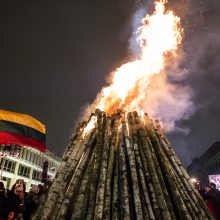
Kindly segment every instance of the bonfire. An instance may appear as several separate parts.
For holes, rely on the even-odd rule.
[[[139,35],[138,40],[140,48],[140,55],[130,62],[124,64],[111,74],[110,83],[100,92],[92,105],[97,109],[93,114],[89,108],[90,114],[87,120],[83,119],[82,122],[72,135],[69,145],[64,154],[62,162],[47,197],[46,201],[40,208],[34,218],[43,220],[80,219],[155,219],[159,220],[164,219],[212,219],[204,202],[192,184],[188,175],[163,132],[166,127],[163,123],[161,128],[158,121],[150,119],[143,108],[143,103],[149,92],[149,86],[153,76],[159,75],[164,68],[167,56],[175,57],[182,38],[182,29],[180,25],[180,19],[171,12],[165,10],[165,1],[156,1],[155,6],[155,12],[143,18],[141,26],[138,30]],[[147,111],[151,117],[153,113]]]

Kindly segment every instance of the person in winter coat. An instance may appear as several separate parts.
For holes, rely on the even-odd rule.
[[[212,187],[214,186],[211,185],[207,185],[205,188],[206,193],[205,196],[205,200],[208,207],[211,213],[216,220],[220,220],[220,191]]]
[[[13,219],[18,215],[19,209],[20,199],[18,195],[20,192],[20,191],[18,188],[16,191],[8,190],[7,193],[7,199],[5,205],[5,219]]]
[[[33,215],[37,209],[39,205],[39,194],[38,196],[39,191],[38,186],[33,186],[30,190],[28,194],[25,199],[25,205],[24,220],[30,220]]]
[[[7,195],[6,212],[6,219],[14,219],[18,220],[23,219],[23,215],[25,208],[25,195],[26,197],[25,189],[25,185],[24,181],[18,180],[17,180],[15,184],[12,186],[11,190],[8,190]]]

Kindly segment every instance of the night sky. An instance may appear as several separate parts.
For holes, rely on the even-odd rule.
[[[47,147],[62,156],[70,135],[84,108],[95,99],[96,95],[105,84],[105,77],[117,67],[128,60],[131,55],[129,48],[129,40],[132,34],[132,19],[137,9],[146,5],[150,8],[151,2],[116,0],[106,1],[96,0],[92,1],[86,0],[79,1],[1,1],[0,6],[0,108],[12,111],[29,114],[38,119],[47,126]],[[189,70],[189,74],[181,83],[189,85],[192,89],[192,99],[195,107],[187,120],[177,122],[180,127],[188,128],[189,133],[174,132],[167,134],[184,165],[190,164],[191,157],[199,156],[215,142],[220,140],[220,100],[220,10],[220,0],[199,0],[187,1],[173,0],[171,6],[181,18],[185,32],[183,46],[185,56],[184,65]]]

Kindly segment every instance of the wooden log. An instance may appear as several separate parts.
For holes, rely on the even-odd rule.
[[[47,200],[41,204],[38,210],[33,217],[34,220],[43,219],[50,215],[51,210],[49,206],[48,209],[45,209],[45,203],[48,203],[53,206],[54,205],[54,201],[53,197],[58,193],[60,182],[62,179],[65,173],[66,165],[69,158],[69,157],[74,149],[75,146],[78,146],[81,139],[81,136],[84,128],[86,124],[86,122],[84,122],[80,124],[79,125],[73,133],[71,137],[68,145],[63,156],[62,161],[57,172],[55,176],[55,180],[53,183],[52,187],[51,187],[47,197]],[[46,212],[48,213],[47,216],[44,217],[44,213]]]
[[[134,150],[130,139],[128,135],[128,131],[126,126],[123,123],[123,128],[125,136],[126,150],[128,159],[129,167],[131,175],[132,184],[131,188],[132,188],[133,199],[135,210],[135,215],[137,219],[137,220],[142,219],[143,219],[143,215],[141,203],[140,193],[139,188],[139,184],[136,170],[137,170],[135,158]],[[131,114],[132,113],[128,113],[128,124],[131,125],[129,122]],[[130,126],[129,129],[131,130]]]
[[[144,129],[144,128],[139,125],[139,127],[138,131],[140,138],[141,143],[142,141],[142,145],[140,145],[140,149],[142,162],[144,170],[145,178],[148,188],[150,198],[155,217],[157,219],[162,219],[161,211],[159,208],[157,200],[158,196],[162,195],[160,184],[155,167],[155,165],[153,162],[151,149],[148,141],[146,133]]]
[[[93,143],[95,136],[94,132],[91,132],[86,138],[84,142],[81,142],[81,144],[74,155],[73,159],[69,160],[69,164],[70,162],[72,163],[68,166],[68,170],[66,170],[66,173],[63,180],[62,184],[60,184],[59,193],[57,194],[56,201],[55,203],[53,212],[50,218],[52,217],[56,217],[62,205],[68,189],[76,187],[78,179],[74,178],[77,171],[80,166],[80,163],[84,155],[84,153],[86,150],[86,149],[90,150],[91,149],[86,147],[91,140]],[[66,210],[65,207],[64,210]]]
[[[174,201],[176,201],[176,209],[178,212],[178,218],[183,219],[187,219],[191,220],[192,218],[187,210],[187,208],[180,194],[179,190],[178,185],[176,185],[173,171],[170,166],[170,164],[164,153],[161,149],[161,147],[159,143],[156,135],[154,131],[152,122],[149,119],[146,124],[146,127],[149,134],[150,139],[155,149],[155,152],[157,156],[157,158],[160,158],[160,166],[164,175],[166,179],[165,180],[170,189],[169,193],[172,195]]]
[[[146,188],[143,183],[142,186],[142,190],[141,194],[145,195],[144,196],[145,204],[147,207],[148,214],[149,216],[143,219],[147,219],[154,220],[156,219],[154,213],[153,208],[151,202],[151,198],[149,197],[152,197],[155,202],[156,202],[155,193],[153,188],[153,184],[151,183],[150,182],[150,176],[147,164],[146,159],[144,155],[143,147],[141,142],[139,140],[139,145],[140,157],[142,162],[143,170],[144,179],[146,184]],[[150,195],[151,193],[151,196]]]
[[[182,181],[182,176],[178,169],[176,168],[178,168],[175,163],[174,165],[170,159],[172,158],[172,156],[171,152],[169,152],[167,147],[164,145],[163,144],[160,138],[158,138],[158,140],[162,148],[161,148],[164,152],[164,153],[168,159],[171,163],[169,164],[172,166],[170,166],[173,171],[175,182],[176,185],[178,185],[179,192],[187,208],[189,213],[193,219],[202,217],[201,212],[201,210],[200,212],[192,201],[191,198],[187,192]],[[156,134],[158,134],[157,129],[155,129]]]
[[[147,186],[147,190],[148,194],[145,194],[145,199],[148,207],[148,211],[150,219],[160,219],[161,217],[158,205],[157,204],[155,191],[153,185],[152,176],[150,175],[154,172],[153,170],[153,166],[152,162],[150,149],[148,148],[148,144],[146,140],[142,134],[140,139],[139,142],[142,141],[139,145],[140,156],[141,158],[145,180]],[[149,199],[148,197],[149,194]],[[145,154],[146,152],[146,156]]]
[[[118,148],[115,148],[114,153],[114,159],[115,157],[113,169],[114,173],[113,180],[113,192],[112,197],[113,195],[112,202],[112,213],[111,215],[113,220],[118,220],[120,219],[119,212],[120,203],[119,202],[119,152]],[[104,217],[103,219],[108,219]],[[120,162],[121,164],[121,161]]]
[[[104,204],[104,219],[110,219],[111,215],[111,211],[112,191],[112,180],[114,161],[114,156],[115,156],[114,152],[116,147],[117,147],[118,141],[118,131],[120,120],[120,116],[118,113],[113,120],[114,121],[113,124],[112,133],[110,143],[109,153],[108,162],[108,167],[106,179],[105,193]]]
[[[65,193],[61,201],[61,207],[59,204],[54,207],[58,210],[58,214],[56,215],[56,219],[62,220],[69,219],[72,214],[72,208],[69,208],[75,205],[75,198],[77,197],[79,190],[81,184],[89,162],[89,158],[92,156],[94,147],[93,144],[95,140],[95,134],[93,130],[88,136],[90,137],[88,142],[85,142],[83,146],[82,145],[82,149],[84,148],[85,150],[80,159],[78,165],[74,174],[72,174],[71,180]]]
[[[103,218],[104,206],[105,187],[106,183],[107,171],[108,165],[109,151],[110,133],[111,119],[109,116],[107,119],[104,135],[104,143],[102,152],[101,165],[99,177],[98,186],[97,190],[96,199],[95,214],[94,218],[98,220],[99,218],[100,220]]]
[[[141,203],[143,215],[144,220],[145,219],[149,219],[153,217],[152,213],[149,213],[149,211],[153,211],[152,210],[151,208],[148,212],[149,203],[149,197],[145,180],[144,172],[143,171],[143,167],[140,155],[140,150],[141,146],[140,145],[140,141],[138,144],[137,130],[139,126],[139,125],[135,123],[135,120],[133,114],[130,114],[130,127],[129,125],[130,131],[130,135],[132,139],[132,145],[133,143],[135,157],[137,170],[139,184],[139,188],[141,199]]]
[[[177,180],[177,184],[181,187],[179,187],[180,191],[182,189],[181,193],[185,195],[182,195],[182,197],[187,201],[185,202],[188,207],[189,212],[190,212],[192,217],[195,218],[196,215],[198,218],[204,214],[204,211],[202,210],[198,207],[196,205],[192,199],[193,195],[194,196],[191,190],[185,185],[184,176],[183,176],[181,171],[175,161],[171,152],[168,148],[163,141],[164,140],[159,139],[161,145],[163,150],[170,162],[173,168],[173,173],[174,171]]]
[[[163,134],[159,125],[155,129],[155,131],[166,155],[173,167],[173,168],[176,172],[179,178],[178,177],[179,182],[181,179],[181,184],[183,184],[183,186],[186,192],[187,192],[188,198],[198,218],[205,219],[207,218],[210,219],[210,213],[205,204],[203,200],[198,192],[192,184],[188,175],[182,165],[180,161],[174,151],[171,145],[167,139]]]
[[[152,162],[154,165],[157,176],[160,185],[159,192],[155,187],[155,191],[159,193],[160,191],[161,190],[163,194],[163,197],[161,197],[161,205],[160,203],[158,204],[161,210],[162,216],[164,219],[171,218],[172,220],[176,219],[176,218],[171,201],[171,199],[166,187],[162,172],[161,171],[158,160],[156,156],[154,148],[151,142],[149,137],[147,137],[147,140],[151,153]],[[144,124],[141,122],[141,118],[136,114],[135,116],[136,122],[140,126],[145,130],[144,128]],[[167,211],[170,214],[168,215],[167,216]],[[154,186],[156,186],[155,183]],[[147,134],[146,132],[145,135]],[[165,201],[165,205],[164,203]],[[166,211],[163,211],[164,210]]]
[[[119,153],[119,196],[120,214],[120,219],[131,219],[131,215],[130,211],[129,202],[130,197],[129,194],[128,175],[127,167],[126,165],[125,148],[125,144],[123,136],[123,133],[121,133],[121,135],[119,147],[118,149]]]
[[[85,134],[83,129],[89,122],[83,122],[78,129],[72,136],[69,144],[65,153],[54,183],[50,190],[45,204],[41,206],[34,218],[36,220],[59,220],[70,219],[74,220],[89,219],[100,219],[110,220],[131,219],[170,220],[181,219],[187,220],[196,219],[213,219],[202,199],[191,183],[189,177],[175,153],[167,138],[164,136],[158,123],[154,123],[146,116],[144,121],[138,116],[137,112],[129,112],[126,119],[122,110],[119,110],[116,114],[106,117],[105,113],[97,110],[95,114],[91,115],[97,117],[97,124],[94,129]]]
[[[152,156],[147,139],[147,137],[143,135],[143,132],[140,137],[141,137],[142,146],[140,147],[141,153],[141,157],[144,170],[145,180],[147,184],[148,190],[152,208],[156,219],[162,219],[161,213],[157,202],[157,193],[161,191],[156,190],[160,188],[159,183],[159,181],[157,177],[155,167],[153,163]],[[141,131],[144,132],[144,130]]]
[[[86,170],[85,176],[80,187],[78,196],[76,197],[71,197],[75,200],[74,204],[71,205],[70,208],[72,210],[72,214],[71,219],[77,220],[84,219],[85,219],[86,213],[86,208],[88,204],[89,192],[90,187],[92,178],[94,163],[94,153],[93,153],[90,158],[88,166]]]
[[[148,163],[154,165],[149,165],[152,173],[153,174],[152,177],[153,186],[156,193],[156,199],[160,210],[161,216],[161,218],[166,219],[176,219],[171,201],[166,187],[164,181],[163,175],[160,168],[158,160],[156,156],[154,148],[149,138],[149,137],[146,136],[147,134],[143,126],[143,123],[142,126],[138,118],[136,116],[137,124],[138,122],[141,126],[139,127],[142,127],[142,132],[140,129],[139,131],[140,136],[144,135],[144,136],[140,138],[146,142],[149,149],[148,148],[148,153],[150,150],[151,154],[151,157],[147,156],[147,157],[151,158],[152,163],[148,162]],[[145,141],[144,139],[145,136]]]
[[[52,219],[51,216],[59,196],[63,186],[63,182],[65,181],[66,173],[69,172],[69,169],[71,165],[71,161],[72,159],[79,149],[81,144],[81,138],[82,130],[80,129],[76,138],[75,139],[71,148],[72,149],[69,154],[69,151],[63,159],[60,166],[59,170],[56,175],[55,180],[52,186],[51,187],[46,200],[44,204],[43,203],[39,211],[40,215],[36,215],[36,219],[40,219],[39,218],[43,220]]]
[[[96,203],[96,195],[98,182],[99,178],[99,173],[101,164],[101,160],[103,141],[103,136],[104,122],[103,115],[102,113],[97,111],[98,114],[97,119],[97,130],[96,128],[97,136],[97,140],[94,157],[95,162],[94,163],[94,170],[91,184],[90,189],[89,201],[87,214],[86,219],[89,220],[94,218],[95,209]]]
[[[83,121],[83,122],[78,124],[78,127],[74,128],[73,132],[70,138],[69,143],[67,146],[65,151],[63,155],[63,158],[66,158],[67,154],[71,155],[71,153],[74,149],[74,142],[77,138],[78,140],[81,139],[83,131],[87,124],[90,120],[90,119],[87,121]],[[92,113],[91,115],[93,115]]]

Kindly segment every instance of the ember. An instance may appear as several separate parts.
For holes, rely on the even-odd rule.
[[[128,219],[212,219],[206,206],[199,194],[194,188],[190,181],[190,179],[167,139],[163,134],[158,123],[150,120],[148,116],[141,117],[135,112],[130,112],[126,115],[123,111],[119,111],[115,114],[109,115],[98,110],[90,117],[95,123],[93,128],[85,134],[84,129],[90,122],[85,122],[81,125],[73,136],[69,145],[64,155],[61,165],[54,182],[50,190],[46,201],[39,210],[35,219]]]

